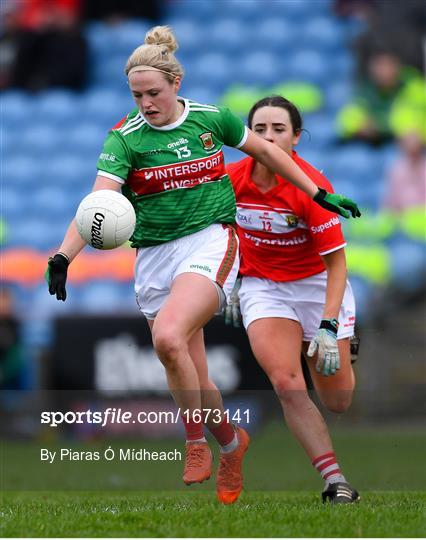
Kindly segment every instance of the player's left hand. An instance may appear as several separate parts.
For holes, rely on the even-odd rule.
[[[241,325],[241,321],[240,302],[238,293],[241,286],[241,278],[237,278],[234,286],[230,296],[229,303],[225,307],[223,312],[225,320],[225,324],[229,326],[233,326],[238,329]]]
[[[318,191],[312,199],[324,208],[332,212],[334,212],[348,219],[352,215],[353,218],[360,217],[361,213],[356,203],[350,199],[338,194],[329,193],[322,188],[318,188]]]
[[[58,253],[53,257],[49,257],[48,264],[45,274],[45,278],[47,282],[50,295],[56,295],[57,300],[65,301],[67,296],[66,289],[67,271],[69,264],[68,258],[64,254]]]
[[[317,352],[317,362],[315,367],[317,372],[327,376],[336,374],[336,371],[340,369],[340,360],[337,339],[337,332],[339,324],[337,319],[322,319],[319,329],[311,342],[307,353],[310,358]]]

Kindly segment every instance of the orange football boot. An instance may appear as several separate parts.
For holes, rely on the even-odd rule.
[[[238,447],[230,453],[221,453],[220,458],[220,463],[216,482],[217,496],[220,502],[227,504],[232,504],[238,499],[243,487],[242,464],[244,455],[248,448],[250,440],[248,433],[242,428],[235,427],[239,443]]]
[[[198,443],[194,442],[186,442],[186,449],[185,464],[183,478],[184,483],[188,485],[195,483],[201,483],[211,477],[212,471],[212,454],[207,442]]]

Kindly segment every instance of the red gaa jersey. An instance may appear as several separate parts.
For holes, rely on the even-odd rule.
[[[236,163],[227,166],[227,172],[232,182],[236,196],[237,208],[236,220],[240,244],[241,259],[240,272],[243,275],[269,279],[278,282],[299,280],[322,272],[326,269],[320,257],[346,246],[339,219],[336,214],[322,208],[303,192],[281,177],[276,176],[278,184],[263,194],[254,183],[251,177],[255,162],[254,158],[248,157]],[[293,152],[292,158],[299,166],[316,184],[329,192],[333,191],[330,183],[320,172]]]

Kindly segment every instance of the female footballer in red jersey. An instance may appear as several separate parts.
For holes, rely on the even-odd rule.
[[[359,499],[358,493],[350,487],[339,468],[325,421],[308,394],[300,360],[302,351],[306,357],[313,383],[321,401],[329,410],[340,413],[347,410],[351,402],[355,381],[350,355],[350,337],[354,334],[355,302],[347,274],[344,248],[345,244],[338,216],[312,203],[308,196],[250,156],[226,167],[235,191],[237,204],[237,229],[240,242],[240,265],[241,285],[238,292],[242,317],[255,356],[269,378],[280,400],[287,424],[325,481],[322,497],[334,503],[350,503]],[[248,126],[261,137],[283,149],[320,188],[332,190],[330,183],[320,172],[296,154],[293,147],[298,143],[302,129],[302,119],[295,105],[278,95],[259,100],[251,109],[248,118]],[[226,314],[232,317],[232,304]]]
[[[123,192],[135,207],[137,222],[131,245],[138,249],[135,266],[135,291],[140,309],[148,320],[156,353],[165,367],[169,388],[182,415],[187,441],[183,479],[186,485],[207,480],[212,473],[212,456],[204,434],[203,420],[222,448],[216,484],[219,501],[227,504],[234,502],[242,490],[241,463],[249,442],[248,434],[240,427],[234,427],[224,415],[221,395],[208,374],[203,334],[203,327],[219,309],[232,290],[238,270],[238,241],[234,233],[235,203],[233,189],[224,167],[222,145],[237,147],[279,173],[286,176],[318,203],[347,217],[360,215],[356,204],[346,198],[321,190],[283,151],[247,130],[242,121],[225,108],[202,104],[178,96],[184,70],[174,55],[178,45],[170,28],[161,26],[148,31],[144,43],[129,56],[125,71],[136,107],[108,133],[98,164],[98,173],[93,190],[110,189]],[[49,260],[47,275],[50,294],[55,294],[58,300],[66,300],[67,268],[85,245],[72,221],[58,252]],[[220,415],[201,416],[200,410],[219,411]]]

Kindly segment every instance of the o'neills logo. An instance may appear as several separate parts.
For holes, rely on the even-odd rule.
[[[105,219],[105,215],[97,211],[93,218],[91,230],[91,245],[96,248],[102,249],[103,245],[103,240],[101,232],[102,224]]]

